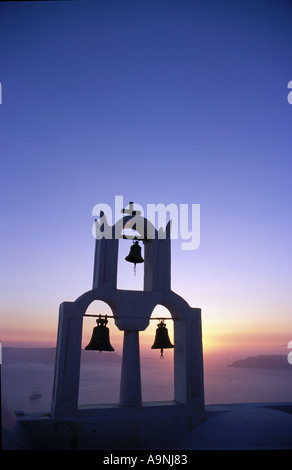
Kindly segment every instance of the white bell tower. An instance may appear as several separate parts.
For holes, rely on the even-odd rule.
[[[201,309],[190,307],[186,301],[171,290],[171,270],[170,221],[165,228],[157,231],[150,222],[133,209],[133,203],[130,203],[129,208],[124,210],[121,219],[111,227],[107,226],[107,238],[96,239],[93,276],[93,288],[72,302],[63,302],[60,306],[54,386],[51,413],[54,418],[80,416],[85,410],[78,410],[78,399],[82,330],[83,317],[89,305],[96,300],[104,301],[111,308],[116,325],[124,334],[119,403],[114,407],[116,411],[130,408],[142,411],[145,407],[142,402],[139,343],[139,332],[147,329],[152,312],[158,303],[163,305],[170,311],[174,324],[174,400],[171,404],[172,412],[182,405],[187,406],[187,415],[194,413],[200,421],[204,413],[203,360],[201,321]],[[122,231],[130,223],[141,236],[136,238],[144,243],[144,287],[143,291],[117,290],[117,271],[119,242],[123,238]],[[98,416],[99,408],[87,409],[87,415]],[[152,406],[147,404],[148,415]],[[170,407],[164,405],[164,410]],[[151,232],[151,237],[146,236]]]

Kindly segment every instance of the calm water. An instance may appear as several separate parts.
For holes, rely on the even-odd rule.
[[[248,369],[223,366],[205,366],[205,398],[206,404],[249,402],[292,402],[292,370],[282,370]],[[50,410],[53,383],[54,369],[54,364],[21,363],[2,365],[2,396],[13,410],[22,410],[26,412],[41,412]],[[96,403],[115,403],[119,402],[120,363],[86,363],[81,365],[79,397],[79,404],[84,405]],[[169,361],[157,359],[145,359],[141,361],[142,389],[143,401],[162,400],[173,400],[173,371]],[[34,388],[40,388],[42,392],[42,398],[30,401],[29,396]]]

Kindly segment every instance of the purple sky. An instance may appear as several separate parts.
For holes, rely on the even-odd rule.
[[[287,100],[287,84],[292,78],[292,8],[289,0],[190,1],[182,0],[116,1],[6,2],[0,4],[0,81],[2,85],[2,103],[0,107],[1,198],[1,303],[2,341],[12,341],[17,331],[30,341],[35,339],[35,331],[55,331],[59,304],[65,300],[73,300],[92,287],[94,242],[91,232],[93,206],[98,203],[114,204],[114,195],[122,195],[126,204],[131,200],[143,205],[150,203],[201,204],[201,243],[198,251],[180,251],[180,241],[174,241],[172,247],[172,288],[195,307],[201,307],[206,332],[254,328],[259,333],[283,330],[282,342],[287,345],[292,338],[291,285],[292,224],[291,217],[292,107]],[[129,279],[122,274],[131,287],[132,268]]]

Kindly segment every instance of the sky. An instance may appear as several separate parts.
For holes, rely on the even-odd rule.
[[[1,341],[4,346],[52,346],[56,344],[59,305],[64,301],[72,301],[92,288],[94,247],[92,210],[98,202],[114,206],[115,196],[123,196],[126,205],[131,200],[146,208],[146,204],[200,204],[200,244],[198,250],[181,250],[181,240],[172,240],[172,290],[182,296],[191,306],[202,309],[204,352],[215,358],[222,351],[241,356],[251,353],[288,354],[287,345],[292,339],[291,283],[292,233],[291,207],[292,133],[292,106],[288,101],[288,83],[292,78],[292,6],[289,0],[211,0],[85,1],[1,2],[0,7],[0,80],[2,93],[0,106],[1,204]],[[118,287],[132,289],[141,281],[141,266],[137,267],[137,279],[123,258],[130,248],[129,241],[121,241]],[[149,349],[154,339],[155,321],[141,336],[141,346]],[[120,351],[123,336],[110,320],[111,338]],[[86,318],[84,345],[89,340],[94,321]],[[104,303],[90,306],[92,312],[112,313]],[[170,315],[162,306],[152,313]]]

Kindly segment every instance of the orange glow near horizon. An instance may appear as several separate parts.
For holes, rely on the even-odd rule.
[[[205,325],[203,336],[203,349],[205,354],[205,358],[215,361],[221,357],[227,357],[231,359],[243,358],[248,356],[266,354],[284,355],[288,354],[287,349],[289,338],[292,335],[288,329],[285,330],[285,324],[280,327],[270,323],[264,331],[261,323],[252,325],[239,322],[231,325]]]
[[[252,355],[265,354],[288,354],[288,344],[292,339],[292,333],[288,324],[279,324],[271,319],[261,323],[260,319],[226,318],[216,322],[207,319],[207,314],[202,312],[202,327],[204,359],[215,362],[227,357],[236,359]],[[3,347],[55,347],[57,342],[58,314],[53,317],[44,313],[38,316],[23,312],[24,321],[16,318],[12,314],[1,319],[1,341]],[[166,322],[170,340],[174,345],[173,324],[170,313],[164,306],[158,305],[152,313],[148,328],[139,334],[141,356],[151,356],[155,353],[151,348],[154,341],[158,321],[160,317],[170,318]],[[110,341],[116,352],[121,355],[123,346],[123,332],[118,330],[113,318],[108,318],[108,325],[110,332]],[[86,346],[90,340],[93,328],[96,324],[94,317],[84,317],[83,321],[82,342],[82,349]],[[112,311],[104,302],[96,301],[89,306],[87,313],[102,314],[112,317]]]
[[[204,358],[213,362],[225,357],[237,359],[251,355],[266,354],[288,354],[288,343],[292,338],[292,334],[288,328],[276,326],[271,323],[264,332],[261,324],[250,325],[238,322],[238,323],[232,324],[209,324],[203,325],[203,348]],[[22,328],[12,324],[2,329],[1,334],[2,347],[55,347],[57,340],[57,322],[44,324],[41,320],[39,323],[24,324]],[[145,331],[140,331],[140,346],[141,356],[152,356],[155,351],[151,350],[154,339],[158,321],[153,320]],[[118,330],[114,323],[114,319],[109,317],[110,341],[116,352],[121,355],[123,344],[123,332]],[[82,349],[87,345],[91,337],[93,328],[96,324],[94,317],[88,317],[83,320]],[[166,321],[170,340],[174,345],[173,328],[173,321]],[[160,306],[153,312],[152,317],[159,318],[159,316],[170,317],[163,309],[158,310]]]

